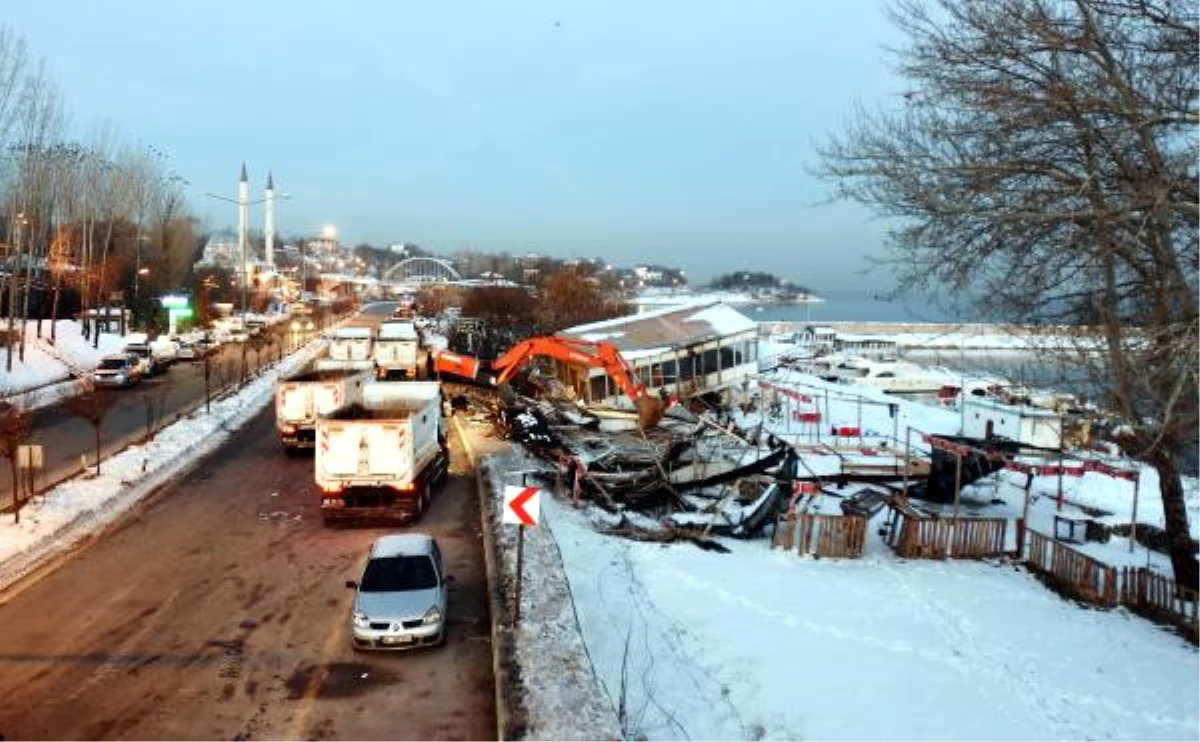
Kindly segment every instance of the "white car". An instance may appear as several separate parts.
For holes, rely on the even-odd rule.
[[[437,541],[427,534],[407,533],[381,537],[373,544],[359,581],[347,581],[345,587],[356,590],[351,617],[351,643],[354,650],[400,650],[442,644],[446,641],[446,617],[448,584],[452,579],[446,575],[444,562]]]
[[[134,356],[122,353],[118,354],[107,355],[102,358],[93,372],[93,383],[98,387],[127,387],[136,385],[141,381],[142,377],[140,366],[140,359]]]

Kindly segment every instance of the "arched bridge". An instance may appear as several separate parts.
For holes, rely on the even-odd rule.
[[[412,284],[447,283],[461,281],[461,276],[451,263],[442,259],[431,257],[411,257],[400,261],[383,273],[380,282]]]

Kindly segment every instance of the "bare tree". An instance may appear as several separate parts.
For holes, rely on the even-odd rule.
[[[1158,471],[1175,580],[1195,588],[1198,574],[1181,487],[1180,454],[1197,443],[1197,220],[1197,109],[1200,48],[1196,5],[1178,0],[939,0],[931,7],[917,0],[899,0],[890,13],[908,43],[894,52],[897,70],[910,86],[894,108],[871,112],[860,109],[846,132],[821,147],[819,173],[834,182],[837,195],[863,203],[889,220],[889,256],[901,291],[943,284],[959,295],[980,296],[983,313],[1002,322],[1069,323],[1078,328],[1072,341],[1050,349],[1067,365],[1085,369],[1123,423],[1115,429],[1114,440]]]
[[[67,398],[64,402],[66,409],[74,415],[86,421],[93,427],[95,440],[96,464],[95,474],[100,474],[102,448],[101,443],[102,424],[116,401],[115,393],[111,389],[97,388],[89,383],[81,394]]]
[[[19,450],[33,435],[32,413],[6,403],[0,402],[0,457],[8,459],[12,485],[12,505],[15,521],[19,524],[20,512],[26,500],[22,495],[22,483],[20,479],[17,459]]]
[[[214,367],[213,362],[212,355],[215,351],[211,349],[206,349],[203,353],[201,360],[202,362],[202,371],[204,382],[205,406],[205,411],[206,415],[211,414],[212,387]]]

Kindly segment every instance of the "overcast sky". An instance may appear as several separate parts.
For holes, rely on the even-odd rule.
[[[721,1],[487,2],[395,2],[80,0],[6,3],[2,22],[27,41],[60,86],[77,136],[110,122],[124,139],[152,144],[170,154],[170,167],[190,182],[189,201],[210,230],[236,225],[236,207],[203,196],[208,191],[235,197],[241,162],[247,165],[253,198],[261,198],[269,170],[279,191],[292,195],[276,212],[281,233],[314,235],[331,223],[345,244],[413,242],[445,255],[462,248],[604,258],[620,266],[649,261],[683,268],[694,283],[741,268],[768,271],[817,289],[890,285],[890,277],[875,270],[864,279],[865,255],[881,253],[882,226],[856,205],[820,205],[827,188],[809,176],[814,144],[844,124],[854,103],[889,102],[901,86],[886,68],[882,46],[896,41],[879,2]],[[251,227],[262,229],[261,207],[254,207]]]

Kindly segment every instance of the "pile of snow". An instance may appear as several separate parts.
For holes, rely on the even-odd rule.
[[[72,372],[87,372],[93,370],[103,356],[120,351],[127,342],[126,338],[118,334],[101,333],[97,339],[98,347],[92,347],[93,340],[82,337],[82,324],[73,320],[58,320],[55,324],[55,341],[51,343],[51,321],[42,322],[42,337],[37,336],[37,322],[28,322],[25,334],[26,344],[24,361],[20,360],[14,347],[13,369],[9,372],[6,365],[0,365],[0,398],[22,395],[37,396],[39,404],[45,404],[47,398],[52,401],[62,395],[48,388],[48,385],[72,380]],[[0,364],[7,364],[7,350],[0,347]],[[18,398],[17,403],[28,407]]]
[[[519,717],[513,720],[518,738],[555,740],[578,739],[623,739],[618,714],[609,692],[601,685],[579,625],[569,583],[549,525],[544,522],[540,528],[527,531],[523,548],[521,619],[515,631],[501,630],[500,642],[512,642],[518,668],[515,707],[506,711]],[[517,526],[499,524],[504,486],[523,484],[520,471],[538,471],[543,465],[517,449],[508,453],[488,455],[478,470],[485,480],[483,490],[492,493],[490,521],[497,554],[497,581],[509,587],[503,609],[511,613],[517,569]],[[510,627],[509,616],[498,617],[502,626]],[[499,646],[492,649],[504,653]]]

